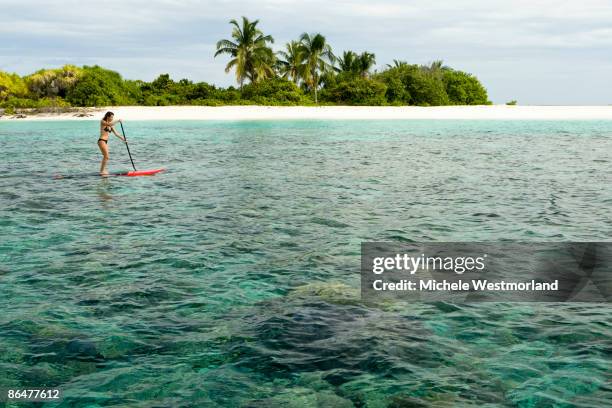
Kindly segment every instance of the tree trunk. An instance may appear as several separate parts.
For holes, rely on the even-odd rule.
[[[313,75],[314,81],[314,90],[315,100],[315,104],[318,104],[318,97],[317,93],[318,83],[318,79],[316,75],[316,74]]]

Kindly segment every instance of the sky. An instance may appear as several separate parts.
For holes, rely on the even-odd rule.
[[[163,73],[169,73],[174,79],[187,78],[223,86],[235,84],[235,76],[224,72],[227,56],[214,57],[215,43],[221,38],[231,38],[229,20],[243,16],[260,20],[259,29],[275,38],[274,49],[278,50],[304,32],[324,34],[337,55],[346,50],[374,52],[379,70],[395,59],[421,64],[442,59],[446,65],[475,74],[489,91],[489,97],[495,104],[515,100],[524,105],[612,105],[612,0],[515,0],[509,1],[487,0],[323,0],[196,1],[188,0],[121,0],[99,1],[0,0],[0,70],[28,74],[42,68],[58,67],[65,64],[98,65],[118,71],[126,78],[151,80]]]

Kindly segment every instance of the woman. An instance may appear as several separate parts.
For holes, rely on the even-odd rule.
[[[100,136],[97,143],[103,155],[100,170],[100,175],[105,176],[109,174],[106,167],[109,159],[108,146],[108,139],[111,132],[124,142],[127,142],[124,136],[117,133],[114,126],[117,122],[122,123],[122,120],[113,121],[114,113],[109,111],[104,116],[100,123]]]

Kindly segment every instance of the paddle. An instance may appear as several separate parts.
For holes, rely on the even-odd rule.
[[[134,169],[135,172],[136,170],[136,168],[133,161],[130,151],[129,146],[127,142],[127,138],[124,130],[122,122],[120,122],[120,124],[122,131],[123,136],[125,140],[126,147],[133,167]]]

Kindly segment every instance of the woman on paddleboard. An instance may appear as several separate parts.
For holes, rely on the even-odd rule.
[[[107,163],[109,159],[108,140],[111,132],[121,140],[126,143],[125,137],[116,132],[114,126],[117,122],[122,123],[122,120],[113,121],[114,113],[109,111],[104,116],[100,123],[100,136],[97,142],[103,156],[100,169],[100,174],[104,176],[108,174],[107,168]]]

